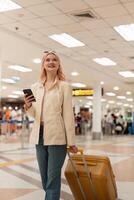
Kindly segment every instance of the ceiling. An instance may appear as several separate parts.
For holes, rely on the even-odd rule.
[[[21,90],[24,88],[28,87],[39,78],[40,64],[33,63],[33,59],[42,57],[44,50],[55,50],[60,56],[67,79],[71,82],[78,82],[85,83],[88,88],[93,88],[96,83],[104,82],[104,92],[114,92],[112,87],[117,86],[120,88],[118,92],[114,91],[118,95],[126,95],[126,91],[131,91],[134,96],[134,78],[124,78],[117,73],[120,71],[134,70],[134,41],[128,42],[123,39],[113,28],[115,26],[134,23],[134,0],[55,0],[13,0],[23,8],[17,10],[0,13],[0,54],[1,76],[3,78],[9,78],[13,76],[18,76],[22,79],[14,84],[6,84],[1,81],[1,86],[7,86],[7,89],[3,90],[1,88],[1,96],[6,97],[15,90]],[[49,38],[48,35],[57,34],[59,33],[67,33],[84,43],[84,47],[67,48]],[[106,57],[111,59],[118,64],[115,66],[104,66],[97,64],[92,60],[97,57]],[[24,65],[32,69],[32,72],[24,73],[12,70],[7,67],[12,64]],[[82,12],[91,12],[94,16],[94,18],[84,17],[77,17],[74,15]],[[80,75],[75,77],[71,76],[71,71],[77,71]],[[108,99],[116,99],[116,97]]]

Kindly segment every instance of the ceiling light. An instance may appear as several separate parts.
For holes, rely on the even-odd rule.
[[[29,72],[33,70],[29,68],[28,68],[18,65],[10,65],[12,66],[8,66],[8,68],[19,71],[24,72]]]
[[[106,95],[109,96],[116,96],[116,94],[111,92],[107,92]]]
[[[126,100],[132,102],[133,100],[133,98],[129,98]]]
[[[4,90],[8,88],[6,86],[2,86],[2,90]]]
[[[122,102],[117,102],[117,105],[122,105]]]
[[[116,85],[113,89],[117,91],[119,90],[119,87],[117,86]]]
[[[20,77],[13,76],[12,79],[16,81],[19,81],[20,79]]]
[[[128,104],[124,104],[125,107],[128,107],[130,105]]]
[[[104,82],[102,81],[99,83],[102,85],[104,85]]]
[[[134,77],[134,73],[130,71],[122,71],[117,73],[121,74],[120,75],[126,78]]]
[[[87,86],[85,84],[81,83],[73,83],[71,84],[73,87],[84,88]]]
[[[89,99],[93,99],[93,96],[88,96],[85,98]]]
[[[17,82],[12,79],[4,78],[3,77],[2,82],[9,83],[15,83]]]
[[[20,96],[16,95],[8,95],[9,98],[18,98]]]
[[[108,103],[112,104],[116,102],[114,101],[108,101]]]
[[[131,92],[129,91],[126,92],[127,95],[131,95]]]
[[[65,33],[60,33],[62,34],[55,34],[48,36],[50,38],[58,42],[64,46],[69,47],[75,47],[84,46],[86,45],[73,37]]]
[[[0,12],[3,12],[13,10],[23,8],[21,6],[10,0],[0,0]]]
[[[70,74],[73,76],[78,76],[79,74],[79,73],[75,71]]]
[[[117,99],[126,99],[126,97],[124,96],[117,96]]]
[[[133,41],[134,39],[134,24],[127,24],[129,25],[125,25],[115,26],[114,29],[127,41]]]
[[[19,95],[24,95],[24,93],[23,92],[18,90],[19,91],[14,91],[11,93]]]
[[[41,59],[37,58],[33,60],[34,63],[39,64],[41,63]]]
[[[101,99],[101,102],[106,102],[106,99]]]
[[[103,57],[101,58],[96,58],[92,60],[99,64],[106,66],[116,65],[116,63],[112,61],[112,60],[108,58]]]

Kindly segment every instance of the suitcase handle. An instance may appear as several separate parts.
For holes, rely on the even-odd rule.
[[[85,154],[82,152],[84,152],[83,148],[79,147],[78,148],[78,152],[76,153],[80,153],[81,155]],[[67,152],[70,153],[70,149],[71,148],[67,147]]]
[[[89,166],[96,166],[98,164],[96,163],[88,162],[90,163],[85,163]],[[77,165],[83,165],[85,164],[81,161],[79,161],[74,163]]]
[[[95,200],[99,200],[98,196],[94,187],[92,180],[91,173],[88,168],[88,164],[85,159],[84,152],[83,154],[83,150],[82,148],[78,148],[78,152],[81,154],[83,162],[81,161],[80,161],[84,166],[87,173],[88,178],[89,182],[89,183],[91,186],[91,187],[94,197]],[[80,182],[78,173],[75,167],[75,165],[70,155],[70,152],[68,146],[67,148],[67,152],[72,166],[74,171],[74,173],[77,179],[78,184],[84,200],[87,200],[84,192]]]

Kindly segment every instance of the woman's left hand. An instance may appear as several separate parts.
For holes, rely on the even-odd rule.
[[[77,153],[78,151],[78,150],[77,146],[73,145],[71,146],[69,146],[69,151],[72,153]]]

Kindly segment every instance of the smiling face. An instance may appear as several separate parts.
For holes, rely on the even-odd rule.
[[[56,73],[59,68],[60,63],[58,58],[55,54],[51,53],[47,55],[44,61],[44,69],[45,69],[47,73],[52,72],[52,73]]]

